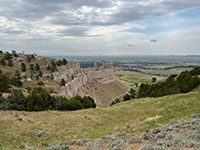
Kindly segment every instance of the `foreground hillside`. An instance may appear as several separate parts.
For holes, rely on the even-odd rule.
[[[137,99],[130,101],[121,103],[108,108],[102,108],[92,109],[70,112],[47,111],[43,112],[27,112],[5,111],[1,111],[0,120],[0,149],[6,150],[15,149],[15,150],[22,149],[27,149],[27,147],[31,147],[35,149],[45,149],[50,143],[54,142],[69,141],[82,138],[95,139],[107,135],[112,135],[119,132],[124,133],[129,137],[133,135],[139,135],[148,129],[151,129],[155,127],[159,127],[164,125],[175,119],[177,120],[190,118],[195,113],[200,113],[200,95],[199,90],[185,94],[180,94],[158,98],[151,98]]]

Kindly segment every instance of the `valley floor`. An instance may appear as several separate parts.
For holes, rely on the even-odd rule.
[[[50,143],[54,142],[58,143],[62,141],[70,141],[83,138],[90,140],[100,138],[101,136],[114,135],[117,133],[125,133],[127,138],[133,136],[139,136],[147,130],[162,126],[170,122],[175,119],[178,120],[186,120],[191,118],[192,114],[196,114],[200,113],[200,94],[198,89],[196,91],[185,94],[180,94],[162,97],[160,98],[151,98],[137,99],[122,103],[106,108],[100,108],[76,111],[70,112],[72,111],[61,112],[55,111],[33,112],[2,111],[0,113],[0,149],[5,150],[18,150],[30,148],[41,150],[47,148]],[[72,146],[71,149],[76,149],[77,147]]]

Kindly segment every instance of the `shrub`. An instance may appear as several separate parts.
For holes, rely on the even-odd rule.
[[[21,63],[21,71],[26,72],[26,65],[23,63]]]
[[[125,94],[123,98],[124,102],[125,101],[131,100],[131,98],[129,94]]]
[[[12,55],[8,52],[5,52],[4,57],[5,60],[11,60],[12,59]]]
[[[41,111],[51,109],[53,104],[53,99],[50,95],[50,94],[45,91],[44,89],[40,88],[36,89],[35,89],[25,98],[26,104],[24,105],[26,105],[25,109],[28,111]]]
[[[37,63],[35,67],[36,71],[40,71],[40,67],[38,63]]]
[[[6,64],[6,63],[5,59],[2,58],[0,62],[1,65],[5,66]]]
[[[10,84],[15,86],[18,87],[22,87],[23,85],[23,84],[18,78],[14,77],[12,79],[11,77]]]
[[[63,59],[62,62],[63,65],[66,65],[68,63],[66,59]]]
[[[23,94],[20,90],[14,90],[10,93],[12,94],[6,98],[6,104],[3,105],[5,106],[7,110],[24,110],[25,98]]]
[[[87,96],[86,96],[81,99],[80,100],[81,104],[82,102],[83,108],[95,108],[96,106],[95,102],[94,101],[91,97]]]
[[[67,110],[76,110],[83,109],[83,106],[81,102],[81,97],[77,96],[72,98],[71,98],[68,100],[67,100],[66,104],[67,102],[66,106],[67,104]]]
[[[67,99],[64,97],[55,97],[55,102],[54,100],[53,108],[56,110],[61,110],[62,111],[67,110],[68,106],[67,108]]]
[[[9,92],[10,87],[9,83],[9,79],[6,75],[2,74],[0,74],[0,92]]]
[[[64,97],[54,97],[50,95],[47,91],[41,88],[36,88],[38,89],[33,89],[27,97],[24,97],[23,93],[19,90],[13,90],[11,94],[11,95],[6,98],[4,98],[0,96],[0,109],[11,110],[16,110],[35,111],[54,110],[77,110],[87,108],[95,108],[96,106],[93,99],[89,97],[86,97],[82,98],[78,96],[69,99],[69,100]]]
[[[180,93],[185,93],[189,92],[199,85],[200,83],[200,79],[198,78],[199,68],[194,68],[194,69],[190,71],[186,71],[182,72],[179,76],[175,75],[172,75],[167,78],[166,81],[157,83],[152,85],[145,84],[141,84],[139,91],[138,97],[156,97],[168,95]]]
[[[63,78],[60,82],[60,86],[65,86],[65,82],[66,83],[64,79]]]
[[[44,82],[40,81],[38,83],[39,86],[44,86]]]
[[[11,67],[13,66],[13,62],[12,59],[9,59],[7,64],[10,68]]]

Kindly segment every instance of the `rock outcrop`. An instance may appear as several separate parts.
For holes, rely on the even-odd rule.
[[[86,83],[91,83],[100,82],[100,83],[112,81],[115,79],[114,74],[114,68],[112,63],[108,63],[110,64],[107,64],[98,69],[96,68],[87,72],[83,72],[79,73],[76,77],[65,85],[66,86],[61,87],[61,93],[62,95],[66,95],[66,94],[71,97],[76,96],[79,90],[82,86],[88,84]],[[64,76],[63,77],[61,73],[61,75],[60,77],[55,79],[55,80],[61,80],[62,78],[65,79]],[[79,70],[78,68],[77,70]],[[55,76],[53,77],[55,78]],[[68,79],[67,77],[66,79]]]
[[[69,82],[73,80],[75,78],[81,73],[80,65],[79,63],[75,63],[71,65],[69,66],[71,67],[61,66],[59,70],[61,71],[55,72],[53,74],[55,82],[56,81],[61,81],[63,79],[67,82]]]

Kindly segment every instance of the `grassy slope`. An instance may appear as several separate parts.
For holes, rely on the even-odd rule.
[[[174,119],[187,119],[194,113],[200,113],[200,93],[199,90],[190,93],[161,97],[163,98],[150,98],[138,99],[127,102],[124,102],[108,108],[101,108],[77,111],[73,112],[59,112],[55,111],[37,112],[27,112],[26,116],[23,112],[18,112],[11,111],[1,112],[0,119],[0,149],[22,149],[27,146],[33,146],[37,149],[43,149],[50,143],[54,141],[57,142],[64,140],[69,140],[83,138],[88,138],[92,139],[104,135],[110,135],[119,132],[123,132],[129,135],[138,134],[148,129],[162,125],[167,123]],[[45,131],[46,134],[40,138],[36,137],[37,131]],[[24,121],[18,121],[17,118],[22,118]],[[26,121],[30,118],[33,122]],[[19,115],[16,118],[16,112]],[[154,117],[158,119],[153,120]]]

